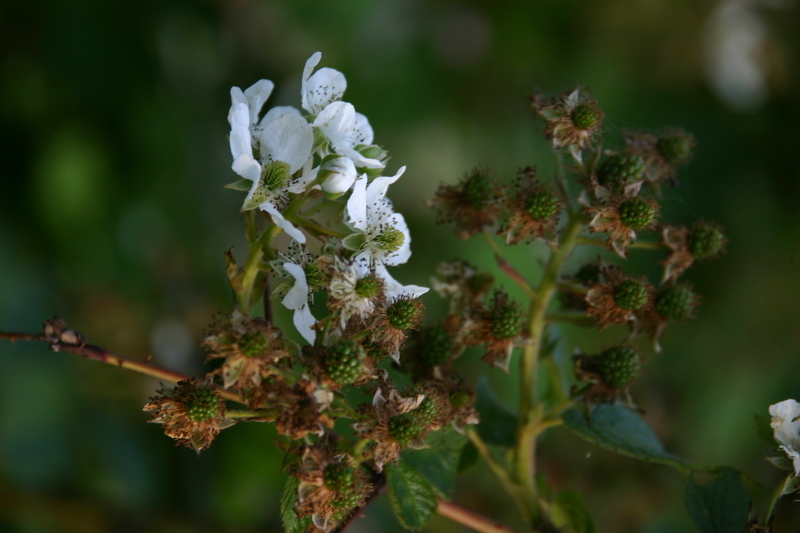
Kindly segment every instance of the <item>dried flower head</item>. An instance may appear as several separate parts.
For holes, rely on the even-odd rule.
[[[262,379],[278,372],[277,367],[283,359],[289,356],[289,343],[283,336],[280,330],[272,326],[265,319],[248,317],[237,311],[228,314],[221,314],[216,317],[216,321],[210,327],[207,335],[200,344],[207,352],[207,361],[218,358],[225,358],[224,364],[212,373],[221,375],[225,389],[233,387],[245,393],[260,386]]]
[[[507,201],[508,219],[498,233],[505,236],[506,244],[515,244],[521,241],[528,241],[554,234],[558,220],[558,215],[563,207],[563,203],[552,189],[539,183],[536,179],[536,170],[532,167],[528,167],[520,171],[520,175],[515,181]]]
[[[678,128],[668,128],[655,135],[649,132],[637,130],[629,130],[624,133],[629,152],[640,156],[645,162],[647,181],[657,186],[668,181],[674,182],[677,167],[686,163],[690,160],[696,143],[692,135]]]
[[[667,225],[662,228],[662,243],[673,251],[663,263],[665,267],[663,282],[674,281],[697,260],[712,259],[723,253],[728,240],[719,224],[712,222],[697,221],[690,230],[684,227]]]
[[[607,204],[588,208],[587,212],[593,216],[589,224],[589,232],[603,232],[608,234],[608,247],[624,259],[629,244],[636,239],[636,231],[654,229],[660,208],[657,202],[652,199],[640,196],[632,196],[624,194],[612,194]]]
[[[635,277],[627,274],[621,267],[614,265],[605,265],[601,271],[601,276],[604,281],[593,284],[586,295],[586,301],[588,305],[587,314],[596,317],[599,329],[603,329],[609,325],[623,323],[635,320],[638,314],[644,313],[652,304],[655,294],[655,290],[647,281],[645,277]]]
[[[546,101],[539,94],[531,97],[533,109],[546,120],[545,134],[556,150],[567,146],[578,159],[581,150],[588,148],[601,131],[604,118],[604,114],[596,101],[576,88],[572,93],[559,95],[557,99]]]
[[[180,381],[173,389],[163,389],[159,391],[159,396],[151,398],[151,402],[145,405],[143,411],[155,411],[150,422],[163,424],[165,434],[176,440],[176,444],[182,444],[193,449],[198,453],[209,446],[220,430],[232,426],[235,422],[225,417],[225,403],[214,386],[209,384],[203,384],[193,379]]]
[[[351,319],[357,319],[362,325],[373,314],[378,306],[384,305],[386,298],[384,280],[376,275],[371,271],[360,271],[355,265],[336,258],[331,269],[329,291],[330,295],[326,305],[334,314],[339,316],[339,326],[342,331]]]
[[[486,345],[486,353],[482,359],[488,363],[501,369],[507,373],[511,355],[514,347],[520,343],[522,338],[522,328],[524,319],[520,304],[513,302],[503,289],[495,290],[488,306],[484,306],[476,314],[474,323],[470,326],[470,332],[467,341],[470,345]]]
[[[437,223],[454,223],[456,236],[460,239],[466,239],[492,226],[498,221],[501,211],[500,202],[502,189],[497,185],[491,172],[487,169],[476,168],[469,172],[455,185],[441,184],[429,204],[437,213]]]
[[[313,380],[303,379],[293,385],[288,384],[281,380],[275,380],[268,389],[265,402],[268,407],[275,407],[278,411],[276,426],[279,433],[290,437],[295,440],[304,438],[307,434],[312,434],[322,437],[325,433],[327,428],[333,428],[335,420],[326,411],[333,398],[331,392],[321,388]]]
[[[621,394],[629,397],[629,389],[642,370],[642,358],[635,349],[627,345],[619,345],[607,349],[599,354],[590,356],[578,354],[575,358],[575,373],[579,381],[591,383],[590,387],[585,394],[585,398],[592,403],[612,401],[618,399]]]
[[[363,505],[366,496],[372,488],[363,469],[358,466],[354,460],[345,454],[339,453],[325,440],[313,445],[305,445],[294,451],[300,458],[291,470],[292,475],[300,480],[298,488],[298,498],[295,509],[298,517],[311,516],[314,525],[323,531],[329,531],[336,523],[345,518],[356,508]]]

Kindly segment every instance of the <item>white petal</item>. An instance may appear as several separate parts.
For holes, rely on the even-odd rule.
[[[250,124],[255,125],[258,121],[258,117],[264,104],[271,94],[274,88],[274,84],[271,80],[261,79],[243,92],[248,101],[250,114]]]
[[[232,87],[230,90],[231,99],[232,103],[232,107],[237,105],[241,103],[248,104],[247,99],[242,90],[238,87]]]
[[[293,113],[302,116],[299,110],[292,106],[275,106],[268,110],[262,119],[259,125],[262,127],[264,127],[271,122],[280,117],[288,113]]]
[[[354,145],[352,141],[355,129],[355,119],[356,113],[353,105],[346,102],[337,101],[330,104],[323,109],[318,115],[314,121],[313,125],[319,128],[322,132],[330,141],[332,146],[341,148],[348,148],[352,149]]]
[[[289,222],[283,216],[271,202],[267,201],[259,206],[260,209],[270,214],[272,221],[282,229],[293,239],[299,243],[304,244],[306,240],[305,234]]]
[[[348,157],[353,160],[354,163],[357,167],[362,168],[376,169],[385,167],[384,163],[377,159],[367,158],[353,148],[349,148],[343,144],[339,148],[333,147],[337,152]]]
[[[228,116],[228,120],[231,127],[231,131],[229,139],[232,157],[235,158],[243,154],[248,154],[252,156],[252,139],[249,124],[249,113],[247,103],[237,103],[231,107]]]
[[[354,129],[356,140],[357,138],[356,145],[362,144],[367,145],[372,145],[374,138],[374,132],[366,116],[360,113],[356,113]]]
[[[348,218],[348,225],[353,229],[366,232],[367,228],[367,210],[366,197],[367,179],[366,175],[362,175],[354,182],[353,191],[347,202],[346,207]]]
[[[310,56],[305,65],[302,77],[301,96],[301,104],[303,108],[310,112],[309,104],[306,97],[307,91],[307,82],[314,68],[321,60],[321,52],[318,51]]]
[[[292,310],[296,310],[308,305],[308,287],[306,279],[305,272],[302,267],[294,263],[287,262],[282,264],[284,268],[295,280],[294,286],[288,291],[282,302],[285,307]]]
[[[299,194],[305,191],[308,186],[308,184],[315,180],[319,171],[319,167],[316,167],[300,177],[296,179],[290,183],[286,190],[292,193]]]
[[[406,170],[406,166],[402,166],[395,175],[390,177],[382,176],[376,178],[372,181],[367,189],[367,194],[366,201],[367,205],[374,205],[382,201],[385,197],[389,186],[400,178]]]
[[[338,157],[323,165],[323,170],[330,172],[320,187],[325,191],[332,194],[342,194],[348,191],[354,183],[357,177],[357,172],[354,164],[350,158],[344,157]]]
[[[250,154],[242,154],[234,159],[232,166],[232,168],[239,176],[253,181],[255,186],[259,183],[262,167]]]
[[[429,288],[413,285],[404,286],[393,278],[388,272],[386,268],[383,264],[378,263],[375,267],[375,275],[384,281],[385,291],[387,298],[395,298],[404,295],[416,298],[428,292]]]
[[[289,164],[290,172],[293,173],[304,165],[310,156],[313,139],[313,133],[311,127],[301,116],[291,113],[287,113],[270,122],[262,131],[260,137],[262,158],[266,161],[282,161]]]
[[[769,412],[772,417],[771,426],[774,431],[774,438],[781,444],[800,452],[800,420],[792,421],[800,415],[800,403],[792,399],[790,399],[770,406]]]
[[[342,73],[334,69],[328,68],[322,68],[316,72],[307,80],[304,92],[304,108],[313,115],[316,115],[331,103],[340,100],[343,96],[347,86],[346,78]]]
[[[392,266],[403,264],[407,262],[411,255],[410,245],[411,239],[409,230],[402,214],[398,213],[392,213],[388,220],[383,223],[401,232],[404,236],[403,243],[397,251],[387,255],[383,259],[383,263]]]
[[[294,311],[293,322],[296,328],[303,338],[310,344],[314,344],[316,337],[316,331],[312,328],[316,324],[316,320],[310,311],[308,305],[307,305],[300,309]]]

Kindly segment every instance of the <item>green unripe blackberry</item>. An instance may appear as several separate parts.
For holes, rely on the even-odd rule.
[[[645,161],[640,155],[629,153],[623,153],[610,156],[603,162],[598,171],[598,180],[601,185],[618,185],[625,186],[643,180],[645,176]]]
[[[446,330],[443,325],[436,325],[424,330],[420,335],[417,345],[416,354],[419,360],[426,365],[431,367],[443,365],[450,357],[455,340]]]
[[[353,508],[360,503],[362,496],[361,491],[352,491],[350,492],[346,492],[338,493],[336,497],[331,500],[330,504],[333,508],[343,510],[348,510]]]
[[[720,229],[713,224],[703,223],[699,223],[694,225],[690,232],[688,239],[689,250],[695,259],[705,259],[713,257],[721,252],[726,240],[724,235]]]
[[[559,206],[559,202],[555,193],[546,188],[541,188],[533,192],[527,197],[526,202],[527,207],[526,211],[534,220],[549,220],[557,214]]]
[[[407,330],[413,327],[418,322],[420,311],[420,307],[417,301],[409,299],[399,299],[386,308],[386,312],[389,323],[394,328],[402,330]]]
[[[657,297],[655,305],[658,313],[668,320],[678,320],[688,318],[696,305],[697,297],[688,286],[681,285],[677,285],[662,290]]]
[[[622,225],[633,230],[640,230],[650,225],[654,221],[657,210],[656,205],[653,201],[638,197],[634,197],[623,201],[618,208],[619,219]]]
[[[417,408],[412,412],[421,426],[426,427],[431,424],[436,417],[438,410],[436,403],[430,396],[426,396]]]
[[[363,367],[366,357],[366,353],[363,347],[359,343],[345,341],[329,347],[325,355],[323,364],[326,374],[336,383],[340,385],[345,385],[350,384],[358,380],[361,376],[363,372]]]
[[[461,390],[452,393],[449,398],[450,404],[455,407],[459,408],[466,407],[472,402],[472,397],[467,391]]]
[[[420,424],[413,412],[408,412],[392,417],[389,421],[389,434],[392,439],[403,446],[406,446],[415,440],[421,433],[423,428]]]
[[[575,127],[582,130],[587,130],[599,126],[603,118],[603,113],[596,105],[584,102],[575,107],[571,115],[572,121]]]
[[[609,387],[616,388],[622,388],[630,384],[637,376],[641,370],[641,363],[640,358],[636,351],[629,347],[625,346],[618,346],[607,349],[598,356],[598,370],[603,380]]]
[[[259,357],[265,353],[269,349],[270,341],[265,335],[257,331],[252,331],[244,334],[237,342],[240,351],[245,357],[252,358]]]
[[[650,296],[646,283],[640,280],[630,279],[622,282],[614,287],[613,296],[615,304],[618,308],[630,311],[634,311],[641,308],[648,303]]]
[[[469,206],[477,210],[484,209],[489,201],[493,198],[495,186],[493,180],[487,173],[481,171],[477,171],[466,177],[462,184],[462,189],[464,197]]]
[[[349,465],[342,463],[332,463],[327,466],[323,472],[323,480],[326,487],[331,490],[337,492],[345,492],[353,488],[355,480],[355,470]]]
[[[185,405],[187,418],[192,422],[201,423],[206,422],[218,416],[221,405],[221,401],[212,387],[202,386],[194,390]]]
[[[676,165],[684,163],[691,157],[694,144],[694,140],[691,135],[681,132],[673,132],[675,133],[665,134],[659,137],[656,142],[656,147],[658,151],[665,160],[672,165]]]
[[[516,337],[519,333],[522,326],[523,318],[517,305],[506,300],[505,301],[495,298],[495,305],[490,309],[489,320],[491,333],[497,339],[510,339]]]
[[[357,295],[362,298],[376,298],[380,293],[382,284],[378,278],[372,274],[363,278],[357,280],[354,290]]]

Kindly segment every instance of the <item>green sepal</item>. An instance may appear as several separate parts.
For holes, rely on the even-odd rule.
[[[589,419],[583,412],[572,410],[565,412],[563,418],[565,426],[578,436],[603,448],[644,461],[668,465],[683,472],[696,471],[717,471],[720,467],[710,467],[688,461],[667,452],[649,425],[633,410],[623,405],[601,405],[594,408]]]
[[[419,530],[427,524],[435,513],[438,505],[434,489],[424,476],[407,464],[402,462],[395,465],[389,464],[385,469],[389,495],[392,507],[399,521],[406,529]]]
[[[477,397],[475,405],[481,420],[477,427],[478,432],[482,439],[487,443],[509,448],[514,447],[516,443],[518,422],[517,416],[496,398],[485,376],[482,376],[478,381],[476,387]]]
[[[345,248],[350,250],[357,251],[361,250],[364,246],[366,242],[366,234],[360,233],[354,233],[349,235],[343,239],[342,243]]]
[[[566,533],[595,533],[596,531],[594,524],[590,515],[585,507],[580,493],[574,490],[566,490],[559,493],[552,503],[550,515],[553,525]]]
[[[402,457],[404,462],[412,466],[424,476],[439,495],[445,498],[449,498],[452,492],[456,476],[458,476],[462,450],[466,443],[466,437],[450,427],[434,433],[427,441],[428,448],[406,451]]]
[[[294,508],[297,501],[299,481],[296,477],[290,476],[285,484],[280,506],[281,510],[281,516],[285,533],[305,533],[312,525],[312,520],[310,516],[302,518],[298,518]]]
[[[686,485],[685,505],[691,517],[701,533],[742,533],[746,530],[751,501],[751,496],[737,472],[733,469],[725,468],[715,479],[699,487],[692,476],[688,479]]]
[[[792,460],[785,456],[764,456],[764,458],[774,466],[779,469],[787,471],[794,471],[794,468]]]
[[[782,494],[783,495],[791,494],[800,490],[800,477],[796,477],[792,475],[787,477],[783,487]]]
[[[243,192],[249,192],[249,191],[253,184],[253,181],[244,178],[237,181],[223,186],[223,188]]]

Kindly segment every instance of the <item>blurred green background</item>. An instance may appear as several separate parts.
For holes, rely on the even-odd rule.
[[[322,50],[322,65],[342,70],[350,83],[345,98],[370,118],[378,141],[393,155],[389,170],[409,166],[390,196],[408,220],[413,239],[411,262],[393,272],[402,282],[424,284],[439,261],[462,256],[496,271],[483,242],[457,242],[424,205],[440,181],[453,181],[476,164],[492,167],[502,180],[511,180],[517,168],[537,163],[544,177],[553,165],[539,122],[532,121],[525,97],[537,87],[552,95],[580,84],[589,87],[607,113],[606,128],[612,141],[621,128],[679,125],[696,134],[697,156],[680,175],[681,187],[664,198],[664,219],[678,223],[706,217],[723,223],[731,240],[726,257],[694,268],[686,276],[704,296],[699,319],[666,330],[663,355],[653,357],[633,396],[670,450],[699,462],[734,464],[770,489],[780,474],[759,457],[772,450],[757,437],[752,417],[777,401],[800,396],[800,252],[798,128],[800,121],[800,10],[794,1],[627,0],[538,2],[473,0],[205,1],[0,0],[0,146],[3,191],[0,200],[0,330],[38,331],[42,320],[56,313],[98,345],[199,375],[202,357],[196,343],[215,311],[230,306],[221,253],[234,244],[242,253],[240,194],[220,188],[234,179],[226,137],[230,85],[245,87],[263,77],[277,82],[270,105],[299,104],[300,73],[308,55]],[[159,386],[156,381],[35,345],[0,343],[0,531],[20,533],[173,532],[277,532],[280,458],[271,450],[275,433],[271,425],[241,424],[225,433],[201,456],[172,444],[140,409]],[[580,489],[602,532],[672,532],[692,530],[682,504],[682,479],[673,470],[607,454],[557,429],[544,438],[539,461],[556,489]],[[477,468],[460,483],[455,500],[519,528],[516,511],[485,468]],[[400,531],[384,498],[350,529],[354,532]],[[522,271],[535,275],[542,250],[535,246],[510,252]],[[588,351],[625,333],[613,328],[598,341],[566,330],[573,340],[561,346],[567,356],[576,340]],[[776,532],[797,531],[800,516],[786,497]],[[648,252],[630,265],[657,280],[658,271],[648,264],[662,256]],[[489,369],[492,382],[512,394],[517,379]],[[462,533],[462,527],[437,517],[428,531]],[[474,354],[463,361],[470,380],[484,370]],[[442,308],[435,295],[428,295],[429,313]],[[762,514],[766,494],[762,489],[755,509]]]

